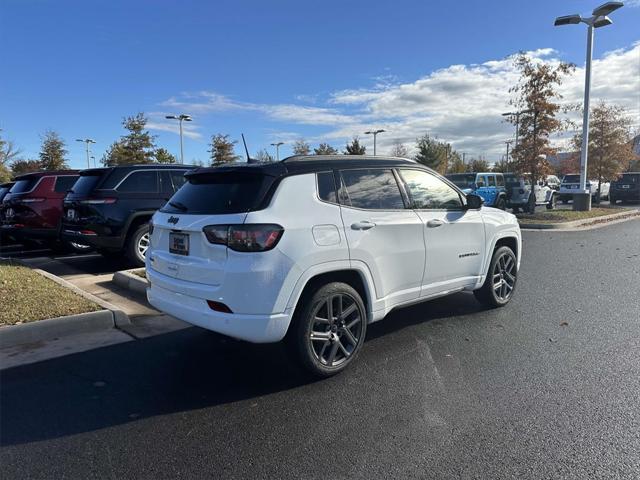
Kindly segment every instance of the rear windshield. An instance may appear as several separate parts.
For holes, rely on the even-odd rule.
[[[509,175],[505,175],[504,178],[507,185],[519,185],[520,183],[520,178],[515,176]]]
[[[9,192],[13,194],[16,193],[23,193],[31,191],[34,188],[38,181],[38,178],[32,178],[17,180]]]
[[[619,180],[622,183],[629,184],[636,183],[640,183],[640,174],[622,174],[622,175]]]
[[[86,195],[90,193],[97,184],[101,177],[98,175],[81,175],[76,181],[73,185],[70,190],[72,194]]]
[[[170,200],[160,211],[170,213],[207,214],[223,214],[242,213],[257,209],[269,188],[273,182],[274,178],[260,173],[249,173],[223,172],[225,173],[202,174],[189,177],[187,182],[176,192]]]
[[[476,180],[476,174],[452,174],[445,177],[455,184],[458,188],[465,189],[470,187]]]
[[[562,183],[579,183],[580,181],[580,176],[578,175],[565,175],[562,181]]]

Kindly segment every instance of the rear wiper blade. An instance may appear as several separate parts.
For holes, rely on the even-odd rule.
[[[180,202],[169,202],[168,201],[169,205],[182,211],[187,211],[188,209],[189,208]]]

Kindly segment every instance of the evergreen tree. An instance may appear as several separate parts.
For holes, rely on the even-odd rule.
[[[448,158],[450,153],[450,145],[444,142],[439,141],[430,137],[428,133],[416,140],[416,147],[417,153],[415,157],[415,160],[441,173],[445,173],[447,169]]]
[[[365,155],[366,151],[366,147],[360,144],[359,139],[356,135],[349,144],[347,142],[344,153],[346,155]]]
[[[212,136],[210,145],[211,149],[209,151],[212,165],[220,165],[237,161],[240,157],[234,153],[234,146],[238,141],[229,141],[229,134],[221,134],[219,133]]]
[[[296,140],[293,146],[293,154],[296,155],[309,155],[311,150],[310,146],[307,142],[302,139]]]
[[[314,148],[314,154],[317,155],[335,155],[339,153],[338,150],[333,147],[327,143],[320,143],[320,145],[316,148]]]
[[[65,157],[68,152],[65,148],[65,143],[55,131],[47,131],[42,138],[42,143],[41,150],[39,154],[41,169],[46,170],[61,170],[69,168]]]
[[[154,163],[155,155],[155,136],[152,136],[145,128],[147,120],[143,112],[136,115],[124,118],[122,123],[124,128],[130,132],[126,135],[122,136],[121,139],[113,143],[102,159],[102,163],[107,166],[121,165],[126,164],[143,164]]]
[[[163,148],[158,148],[155,152],[155,158],[157,163],[164,164],[176,164],[176,157],[167,150]]]

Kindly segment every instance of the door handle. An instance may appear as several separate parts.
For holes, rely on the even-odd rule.
[[[373,228],[376,224],[372,222],[368,221],[362,221],[351,224],[351,228],[354,230],[367,230]]]
[[[434,220],[429,220],[427,223],[427,227],[433,228],[442,226],[445,222],[441,220],[437,219],[432,219]]]

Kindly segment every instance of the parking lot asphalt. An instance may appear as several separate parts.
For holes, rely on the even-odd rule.
[[[396,311],[370,328],[361,356],[345,373],[325,381],[311,381],[289,362],[281,345],[250,345],[194,328],[6,370],[0,373],[0,460],[3,478],[617,478],[639,478],[640,467],[640,219],[595,230],[579,232],[525,232],[523,260],[517,292],[511,304],[500,310],[484,310],[470,294],[460,294]]]

